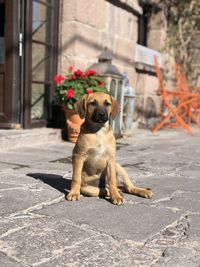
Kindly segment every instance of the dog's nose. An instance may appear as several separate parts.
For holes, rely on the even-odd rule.
[[[105,116],[105,111],[103,110],[99,110],[98,113],[99,116],[101,117]]]
[[[102,108],[97,108],[99,109],[95,109],[93,114],[92,116],[92,120],[95,122],[103,123],[107,121],[108,120],[108,116],[106,110],[105,110]]]

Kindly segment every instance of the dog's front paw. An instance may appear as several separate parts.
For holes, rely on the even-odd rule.
[[[66,197],[67,200],[70,201],[75,201],[79,200],[80,196],[80,193],[79,192],[71,191],[70,191]]]
[[[118,196],[112,196],[111,199],[112,204],[117,205],[122,205],[124,201],[123,197],[120,195],[116,195]]]

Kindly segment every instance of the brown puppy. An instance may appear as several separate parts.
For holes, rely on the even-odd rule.
[[[81,118],[85,118],[85,121],[81,127],[81,131],[73,151],[73,173],[71,189],[66,199],[73,201],[79,199],[81,193],[87,196],[109,196],[113,204],[117,204],[118,205],[123,203],[123,197],[118,187],[117,180],[123,184],[123,191],[132,194],[146,198],[150,198],[154,195],[149,189],[136,187],[132,183],[123,167],[116,163],[116,149],[115,138],[108,122],[110,115],[113,119],[119,110],[118,104],[113,97],[108,94],[98,92],[83,96],[83,97],[77,101],[76,108]]]

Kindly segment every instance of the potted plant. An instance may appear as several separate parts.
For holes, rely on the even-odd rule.
[[[78,135],[80,131],[80,127],[84,120],[82,120],[76,112],[75,107],[76,102],[81,96],[95,92],[103,92],[108,93],[105,82],[104,82],[103,78],[98,75],[93,69],[82,71],[80,69],[74,70],[72,66],[70,66],[66,75],[67,76],[57,75],[53,78],[56,84],[56,99],[58,103],[62,106],[65,112],[68,132],[68,140],[75,143],[77,139]]]

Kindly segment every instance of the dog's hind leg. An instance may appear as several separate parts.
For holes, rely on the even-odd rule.
[[[154,194],[153,193],[150,189],[146,188],[142,188],[134,186],[128,175],[128,173],[126,171],[120,164],[116,163],[116,170],[118,179],[123,183],[123,187],[122,191],[135,195],[146,198],[152,198]]]
[[[89,197],[95,197],[99,196],[100,197],[104,197],[109,196],[109,190],[107,188],[101,187],[96,187],[87,185],[85,186],[81,186],[81,194],[82,194]]]

